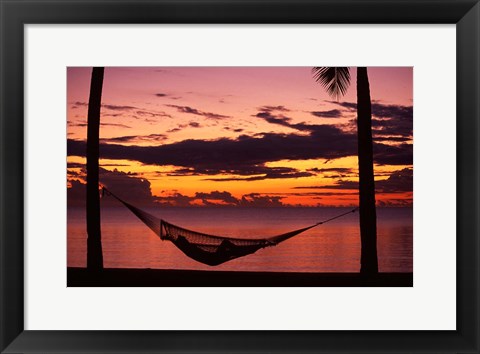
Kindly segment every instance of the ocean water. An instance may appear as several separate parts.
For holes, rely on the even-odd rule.
[[[360,242],[358,213],[350,214],[307,231],[274,247],[262,249],[253,254],[213,267],[201,264],[187,257],[169,241],[163,241],[125,207],[103,207],[101,211],[104,266],[110,268],[141,268],[209,270],[259,271],[312,272],[358,272],[360,268]],[[346,208],[177,208],[162,207],[145,209],[148,212],[171,223],[193,230],[210,234],[236,237],[253,238],[267,237],[298,229],[343,213],[352,209]],[[380,272],[413,272],[413,208],[377,208],[377,245]],[[67,266],[72,267],[86,267],[86,224],[84,208],[69,208],[67,214]]]

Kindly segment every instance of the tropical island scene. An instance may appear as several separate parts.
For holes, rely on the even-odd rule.
[[[380,286],[413,287],[413,67],[314,67],[67,67],[67,286],[332,286],[359,287]]]

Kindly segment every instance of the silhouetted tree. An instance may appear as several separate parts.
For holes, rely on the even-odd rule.
[[[359,203],[360,223],[361,245],[361,273],[370,274],[378,273],[378,264],[376,238],[376,215],[373,158],[373,152],[371,108],[371,102],[368,75],[366,67],[357,67],[357,124],[358,146],[359,184]],[[312,72],[315,80],[321,84],[326,90],[328,94],[337,100],[345,94],[350,84],[350,71],[348,67],[313,67]]]
[[[103,269],[103,259],[101,239],[100,214],[99,175],[99,134],[100,120],[101,100],[104,72],[104,67],[94,67],[92,71],[89,102],[88,108],[87,149],[86,155],[87,159],[87,185],[86,206],[87,228],[87,268],[90,270],[99,270]]]

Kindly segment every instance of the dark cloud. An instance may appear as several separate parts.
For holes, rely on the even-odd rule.
[[[273,161],[285,160],[324,159],[328,160],[350,156],[356,156],[357,152],[357,140],[355,132],[344,131],[333,125],[326,125],[292,124],[289,117],[274,117],[267,111],[256,114],[262,118],[283,125],[301,130],[304,135],[294,134],[266,133],[259,133],[254,136],[242,135],[236,138],[222,138],[214,140],[199,140],[191,139],[159,146],[126,146],[101,142],[100,147],[101,158],[134,160],[145,164],[158,165],[171,165],[191,169],[196,173],[209,175],[224,174],[234,174],[244,176],[250,176],[252,180],[270,178],[295,178],[308,176],[315,172],[284,171],[265,169],[265,163]],[[374,159],[377,164],[409,165],[413,163],[413,146],[409,144],[390,145],[378,142],[374,143]],[[68,155],[85,156],[85,142],[68,139]],[[128,136],[119,138],[118,142],[131,141],[132,137]],[[179,131],[178,127],[168,132]]]
[[[239,200],[230,193],[226,191],[221,192],[219,191],[213,191],[209,193],[204,193],[198,192],[194,195],[196,196],[192,199],[201,199],[204,205],[217,205],[219,204],[214,202],[221,202],[222,205],[238,205]]]
[[[106,143],[115,143],[136,142],[142,141],[157,142],[162,141],[168,138],[165,134],[151,134],[149,135],[138,135],[124,136],[109,138],[104,138],[100,139],[101,142]]]
[[[191,139],[158,146],[126,146],[115,144],[107,144],[103,142],[99,145],[101,158],[134,160],[145,164],[158,165],[171,165],[193,169],[198,172],[210,175],[223,174],[255,175],[276,172],[277,175],[270,174],[273,178],[280,173],[298,173],[293,171],[286,171],[258,170],[268,162],[281,160],[332,159],[356,155],[356,134],[345,132],[331,125],[318,125],[313,128],[309,135],[265,133],[254,137],[245,135],[234,138],[223,138],[215,140],[197,140]],[[394,146],[376,143],[374,149],[376,163],[381,164],[412,165],[412,144],[403,144]],[[68,155],[85,156],[85,142],[76,140],[68,139]]]
[[[225,130],[230,131],[231,131],[239,133],[239,132],[243,132],[245,130],[242,128],[232,128],[228,126],[222,128]]]
[[[148,118],[158,118],[163,117],[172,118],[172,116],[164,112],[160,111],[154,111],[140,110],[136,110],[133,114],[133,116],[131,117],[138,119],[147,117]]]
[[[355,112],[357,109],[357,104],[353,102],[345,102],[331,101],[327,101],[327,102],[342,106],[343,107],[347,109],[352,112]]]
[[[388,136],[376,136],[378,137],[373,137],[373,140],[376,141],[380,141],[397,142],[407,142],[411,140],[411,138],[409,137]]]
[[[219,119],[230,118],[230,116],[223,115],[214,113],[201,111],[197,109],[187,106],[172,105],[168,104],[167,107],[175,108],[178,112],[196,115],[201,116],[212,119]]]
[[[188,127],[195,128],[201,128],[202,126],[200,123],[192,121],[187,124],[180,124],[175,127],[168,130],[167,129],[167,133],[174,133],[182,130]]]
[[[125,113],[126,112],[130,113],[132,117],[137,119],[145,117],[155,118],[160,117],[170,117],[172,116],[162,111],[151,111],[143,109],[135,106],[123,105],[106,104],[102,104],[102,108],[108,110],[112,111]],[[84,106],[88,107],[88,103],[84,102],[76,101],[78,102],[74,102],[72,108],[80,106]],[[107,116],[116,117],[122,115],[119,113],[114,113],[108,112],[106,113],[102,112],[102,116]]]
[[[122,113],[102,113],[102,117],[115,117],[113,118],[117,117],[122,116]]]
[[[224,191],[212,191],[210,192],[198,192],[193,196],[187,196],[177,192],[170,195],[156,197],[156,202],[161,205],[169,206],[184,207],[198,206],[199,205],[213,207],[224,206],[239,207],[280,207],[285,205],[280,201],[285,196],[265,195],[254,193],[244,195],[239,199],[233,196],[230,192]]]
[[[152,194],[149,180],[137,177],[135,173],[127,173],[116,170],[110,171],[100,167],[99,172],[99,179],[101,184],[105,185],[108,189],[121,198],[138,205],[148,205],[153,203],[155,199]]]
[[[409,192],[413,191],[413,168],[407,168],[393,172],[388,179],[376,182],[376,189],[384,193]]]
[[[303,122],[299,123],[292,123],[292,118],[287,116],[283,115],[283,113],[277,113],[274,111],[279,111],[281,112],[286,111],[290,111],[282,106],[281,107],[285,110],[278,110],[278,107],[266,106],[261,107],[259,112],[252,116],[260,118],[272,124],[276,124],[300,131],[305,132],[309,132],[314,133],[315,131],[324,129],[325,125],[307,124]],[[333,111],[317,112],[310,112],[313,113],[318,113],[317,116],[320,116],[320,114],[325,114],[322,116],[328,118],[333,117],[337,117],[337,111],[339,116],[341,116],[341,111],[337,110],[331,110]],[[328,125],[332,127],[338,128],[341,126]]]
[[[99,179],[101,184],[106,186],[111,191],[118,196],[137,205],[152,205],[155,199],[151,193],[150,182],[145,179],[136,177],[135,173],[127,173],[116,170],[110,171],[103,168],[99,168]],[[69,180],[71,187],[67,189],[67,202],[69,206],[84,206],[86,201],[86,184],[77,179]],[[102,204],[111,205],[119,205],[117,201],[112,198],[105,198],[102,202]],[[85,175],[85,170],[83,170],[83,175]]]
[[[67,170],[67,176],[69,180],[73,178],[83,178],[84,176],[85,175],[81,172],[74,171],[70,170]]]
[[[281,201],[282,197],[280,196],[261,195],[257,193],[252,193],[242,196],[242,197],[239,203],[240,206],[244,206],[265,207],[280,207],[284,205]]]
[[[372,118],[372,131],[374,138],[378,138],[379,136],[390,137],[389,141],[399,141],[394,139],[397,137],[402,138],[411,138],[413,134],[413,124],[412,120],[393,118],[388,119],[384,119]]]
[[[381,207],[411,207],[413,203],[413,199],[411,198],[391,198],[387,200],[379,200],[377,201],[377,205]]]
[[[125,105],[120,105],[106,104],[102,104],[102,108],[105,108],[109,110],[124,111],[129,110],[138,109],[137,107]]]
[[[340,196],[353,195],[358,195],[358,193],[356,192],[337,192],[339,191],[331,192],[320,192],[316,191],[314,192],[294,192],[274,193],[269,193],[269,195],[279,195],[283,197],[281,198],[285,198],[289,196],[337,196],[342,195]]]
[[[282,105],[274,106],[265,105],[267,106],[263,106],[257,109],[260,111],[270,111],[268,112],[275,111],[286,112],[290,112],[290,109],[289,109]]]
[[[100,126],[111,126],[125,128],[129,129],[133,127],[131,127],[123,124],[113,123],[100,123]]]
[[[177,127],[175,128],[174,128],[167,130],[167,133],[174,133],[182,130],[182,128]]]
[[[257,137],[242,135],[234,139],[224,138],[213,140],[197,140],[191,139],[159,146],[126,146],[100,143],[100,154],[101,158],[135,160],[146,164],[191,167],[198,169],[212,169],[219,172],[238,172],[256,166],[260,166],[269,161],[287,160],[297,160],[321,158],[332,159],[356,154],[356,140],[355,135],[343,132],[337,128],[329,125],[318,126],[308,135],[266,133]],[[68,155],[85,156],[85,142],[68,139]]]
[[[413,106],[391,105],[382,104],[378,102],[372,102],[372,130],[375,139],[379,139],[379,136],[387,137],[393,137],[389,141],[398,141],[397,138],[411,138],[413,134]],[[348,102],[335,102],[331,101],[331,102],[341,106],[353,112],[356,111],[357,105],[356,103]],[[383,141],[387,141],[386,137]]]
[[[72,206],[78,206],[78,207],[86,205],[86,184],[81,181],[77,179],[73,179],[69,181],[71,186],[67,188],[67,206],[71,207]]]
[[[255,173],[251,168],[247,171],[240,171],[247,174],[261,174],[263,175],[248,177],[218,178],[210,178],[205,180],[220,182],[235,181],[255,181],[269,179],[274,179],[297,178],[313,176],[315,174],[308,172],[302,172],[292,168],[280,167],[273,167],[273,168],[262,166],[255,166],[259,170]]]
[[[109,138],[101,138],[100,141],[103,142],[128,142],[137,141],[138,136],[134,135],[130,136],[124,136]]]
[[[133,128],[131,127],[123,124],[113,123],[100,123],[100,126],[112,126],[124,128],[129,129]],[[88,125],[88,123],[84,122],[70,122],[70,121],[66,123],[70,126],[83,127],[87,127]]]
[[[75,122],[67,121],[67,125],[73,127],[87,127],[87,123],[85,122]]]
[[[223,182],[232,181],[253,181],[269,179],[294,178],[307,177],[315,175],[309,172],[302,172],[293,168],[285,167],[269,167],[261,165],[254,165],[250,166],[238,167],[238,170],[228,172],[232,174],[237,174],[245,176],[249,176],[254,175],[251,177],[216,177],[203,179],[209,181]],[[186,176],[209,175],[216,176],[219,172],[217,169],[181,168],[167,174],[169,176]],[[222,172],[226,174],[226,171]]]
[[[169,94],[161,93],[156,93],[155,96],[158,97],[167,97],[168,95]]]
[[[190,140],[159,146],[126,146],[100,143],[100,153],[102,158],[135,160],[146,164],[179,166],[187,168],[186,174],[202,174],[206,175],[231,174],[246,176],[252,176],[252,180],[271,178],[295,178],[308,176],[313,174],[308,172],[300,172],[290,168],[268,168],[263,165],[267,162],[275,160],[313,158],[318,157],[322,145],[321,141],[311,141],[300,136],[294,136],[270,134],[257,138],[243,136],[236,139],[223,139],[212,141]],[[68,140],[68,155],[85,156],[85,141]],[[326,154],[331,153],[325,146]],[[124,140],[128,140],[132,137],[125,137]],[[349,154],[349,151],[344,151],[344,154]],[[340,154],[338,150],[333,154]]]
[[[326,118],[338,118],[342,116],[342,111],[341,111],[337,109],[332,109],[334,110],[324,111],[311,111],[310,113],[315,116],[317,117]]]
[[[329,172],[344,173],[350,173],[355,172],[350,168],[313,168],[308,170],[311,171],[321,173]]]
[[[285,116],[282,114],[274,114],[269,110],[262,110],[253,116],[263,119],[269,123],[283,126],[300,131],[306,131],[312,132],[317,129],[321,125],[312,125],[304,123],[294,123],[296,124],[291,123],[292,118]]]
[[[255,114],[255,117],[261,118],[268,122],[268,123],[280,125],[295,129],[290,122],[291,118],[283,116],[284,115],[274,115],[269,111],[262,111]]]
[[[67,164],[67,168],[85,168],[85,164],[81,163],[68,162]]]
[[[88,103],[84,102],[81,102],[78,101],[71,103],[71,107],[72,109],[76,109],[80,106],[88,106]]]
[[[125,105],[120,105],[106,104],[102,104],[102,108],[105,108],[109,110],[113,110],[122,111],[129,110],[138,109],[137,107]],[[88,108],[88,104],[87,102],[83,102],[77,101],[73,103],[73,106],[77,106],[75,107],[82,106],[87,106]]]
[[[200,172],[192,168],[179,168],[181,169],[177,169],[173,172],[169,172],[165,174],[168,176],[192,176],[203,175]]]
[[[372,115],[373,115],[379,118],[390,118],[408,120],[412,121],[413,117],[413,106],[390,105],[386,105],[378,103],[372,102]]]
[[[413,144],[388,145],[380,143],[374,143],[373,150],[375,163],[382,165],[413,165]]]
[[[156,203],[157,203],[164,206],[187,207],[192,206],[191,203],[193,200],[193,198],[182,194],[177,192],[173,194],[168,196],[162,196],[156,197]]]
[[[413,192],[413,168],[406,168],[404,169],[395,171],[391,173],[389,177],[385,180],[376,181],[375,184],[376,193],[390,193]],[[329,190],[333,189],[340,190],[352,190],[350,189],[358,190],[358,182],[354,181],[349,181],[339,180],[336,184],[329,186],[330,185],[314,186],[308,186],[294,187],[294,189],[324,189]]]

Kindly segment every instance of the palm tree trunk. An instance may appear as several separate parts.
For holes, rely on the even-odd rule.
[[[368,274],[373,274],[378,273],[378,265],[376,239],[376,216],[374,175],[373,166],[373,147],[371,123],[371,103],[367,67],[357,67],[357,110],[358,148],[359,178],[359,197],[360,201],[359,205],[360,219],[361,247],[361,273]]]
[[[87,148],[87,187],[86,206],[87,228],[87,268],[94,271],[103,270],[103,260],[101,238],[100,215],[99,175],[99,136],[100,118],[101,100],[104,71],[104,67],[94,67],[92,71],[90,93],[88,109]]]

